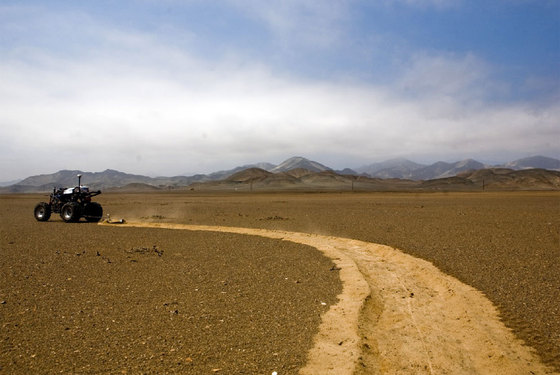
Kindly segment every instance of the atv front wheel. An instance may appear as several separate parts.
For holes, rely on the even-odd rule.
[[[60,212],[60,214],[62,218],[65,222],[78,222],[81,216],[80,207],[77,203],[72,202],[70,203],[66,203],[62,208]]]
[[[103,211],[102,207],[99,203],[95,202],[90,202],[85,205],[84,210],[84,215],[85,219],[89,222],[99,222],[101,219],[103,215]]]
[[[41,202],[35,206],[34,212],[34,216],[37,221],[48,221],[51,215],[51,208],[49,204],[45,202]]]

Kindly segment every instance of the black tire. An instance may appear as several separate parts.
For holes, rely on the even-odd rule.
[[[80,205],[74,202],[69,202],[71,203],[66,203],[62,208],[60,212],[60,215],[62,219],[66,222],[76,222],[80,220],[81,214]]]
[[[99,222],[101,219],[103,215],[103,211],[102,207],[99,203],[95,202],[90,202],[85,205],[84,210],[84,215],[85,219],[89,222]]]
[[[35,206],[34,212],[34,216],[37,221],[48,221],[51,215],[51,208],[49,204],[45,202],[41,202]]]

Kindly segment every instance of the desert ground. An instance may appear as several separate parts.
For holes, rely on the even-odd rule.
[[[515,334],[510,337],[483,321],[486,313],[465,318],[517,345],[522,341],[536,352],[537,357],[522,360],[537,373],[560,371],[560,196],[559,192],[441,193],[329,193],[205,194],[186,191],[143,194],[103,194],[97,199],[112,218],[124,218],[131,223],[172,224],[287,232],[275,238],[223,231],[108,226],[87,223],[65,224],[56,214],[46,223],[35,222],[31,213],[36,202],[48,198],[38,195],[1,195],[0,312],[2,331],[0,350],[0,371],[7,373],[269,373],[288,374],[308,371],[326,315],[338,304],[347,286],[339,258],[330,256],[309,240],[307,245],[288,240],[289,233],[302,233],[329,240],[344,254],[345,248],[337,239],[352,239],[360,251],[372,244],[389,245],[371,250],[393,254],[393,248],[428,262],[467,286],[453,286],[453,293],[475,295],[488,312],[495,306],[503,323]],[[424,289],[407,284],[406,273],[393,281],[406,286],[401,309],[414,312],[414,327],[389,325],[386,330],[367,337],[367,328],[384,323],[367,321],[364,317],[390,305],[376,291],[388,291],[392,285],[375,284],[388,269],[376,269],[381,260],[366,266],[356,259],[357,268],[373,288],[364,309],[360,311],[358,353],[351,353],[356,359],[355,373],[391,373],[391,363],[383,363],[384,353],[367,353],[376,342],[383,342],[382,333],[390,331],[390,340],[414,347],[415,343],[407,341],[413,328],[421,334],[421,321],[435,320],[459,303],[449,295],[449,303],[438,306],[442,314],[422,314],[421,303],[434,278],[426,278]],[[424,368],[408,369],[410,373],[446,373],[426,347],[430,343],[424,334],[421,344],[427,354]],[[491,347],[477,347],[475,352],[482,358],[496,355]],[[466,332],[454,332],[456,341],[467,340]],[[414,260],[402,262],[403,271]],[[449,362],[460,362],[458,358],[450,357]],[[427,262],[423,269],[432,272]]]

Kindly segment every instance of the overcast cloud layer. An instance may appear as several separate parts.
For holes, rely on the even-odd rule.
[[[173,1],[73,2],[7,1],[0,5],[0,159],[0,181],[66,169],[97,171],[112,168],[131,173],[172,175],[228,169],[242,164],[265,161],[278,163],[295,154],[311,158],[335,168],[352,167],[401,156],[424,162],[453,161],[469,157],[485,161],[505,161],[537,154],[560,158],[560,79],[557,65],[560,60],[560,3],[553,1],[508,1],[482,2],[454,0],[383,0],[371,5],[369,1]]]

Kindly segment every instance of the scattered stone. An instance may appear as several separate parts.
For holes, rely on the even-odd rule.
[[[151,249],[147,247],[143,247],[133,248],[127,251],[125,250],[126,253],[130,254],[134,253],[145,254],[154,253],[161,257],[163,255],[164,251],[165,250],[162,250],[158,249],[156,245],[153,245]]]
[[[157,253],[157,255],[161,257],[163,254],[163,250],[159,250],[156,246],[157,245],[153,245],[153,251]]]
[[[269,221],[282,221],[289,220],[288,218],[280,217],[282,216],[274,215],[276,216],[271,216],[264,218],[258,219],[262,221],[264,220]]]

